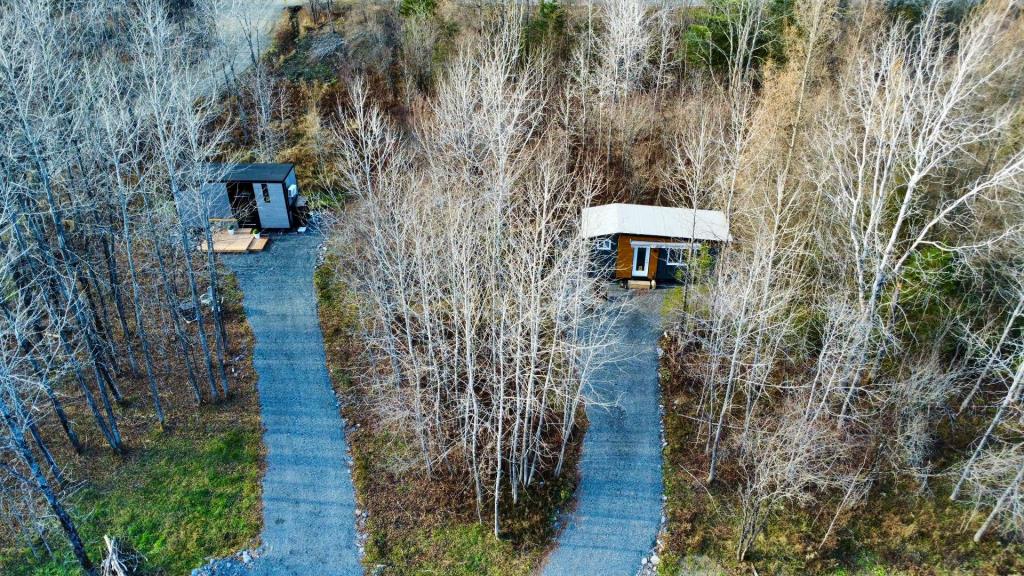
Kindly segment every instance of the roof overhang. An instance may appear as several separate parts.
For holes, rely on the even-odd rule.
[[[701,248],[701,243],[697,242],[676,242],[660,241],[634,240],[630,239],[630,245],[633,247],[643,247],[663,249],[686,249],[695,250]]]
[[[295,169],[293,164],[287,163],[254,163],[224,164],[212,163],[206,165],[207,177],[210,182],[218,182],[225,183],[229,182],[252,183],[284,183]]]
[[[589,238],[619,234],[625,234],[677,240],[688,240],[710,242],[731,242],[728,219],[723,212],[710,210],[630,204],[608,204],[584,208],[582,212],[581,232],[583,236]]]

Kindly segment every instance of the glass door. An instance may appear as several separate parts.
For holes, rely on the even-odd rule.
[[[635,247],[633,251],[633,255],[632,276],[648,277],[648,273],[649,247],[644,246],[642,247]]]

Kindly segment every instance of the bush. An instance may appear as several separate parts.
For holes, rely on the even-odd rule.
[[[524,28],[524,46],[527,52],[530,53],[542,47],[549,42],[562,39],[565,32],[565,9],[556,1],[541,0],[537,8],[536,15],[530,17]]]
[[[404,17],[417,16],[431,16],[436,12],[437,4],[436,0],[402,0],[399,7],[399,14]]]

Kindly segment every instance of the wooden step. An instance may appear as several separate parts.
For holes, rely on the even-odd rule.
[[[269,238],[265,237],[261,237],[259,238],[254,238],[248,247],[248,252],[258,252],[263,251],[269,242]]]
[[[654,289],[656,285],[654,280],[640,280],[632,279],[628,281],[627,285],[629,289]]]

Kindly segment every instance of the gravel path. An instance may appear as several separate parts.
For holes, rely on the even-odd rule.
[[[663,490],[662,479],[657,340],[660,334],[660,312],[665,290],[630,294],[631,303],[616,321],[614,328],[616,359],[598,373],[591,384],[592,392],[605,402],[615,402],[611,407],[588,406],[589,426],[584,439],[576,510],[564,520],[565,526],[543,570],[545,576],[599,575],[604,576],[630,576],[637,573],[645,556],[650,554],[660,528]]]
[[[254,366],[259,376],[258,387],[267,456],[263,488],[263,543],[266,552],[254,562],[254,573],[278,576],[297,575],[362,575],[357,547],[354,519],[355,502],[351,477],[346,465],[347,448],[337,402],[328,377],[312,279],[320,235],[293,235],[275,236],[263,253],[224,257],[224,261],[234,270],[244,293],[244,308],[255,335]]]

